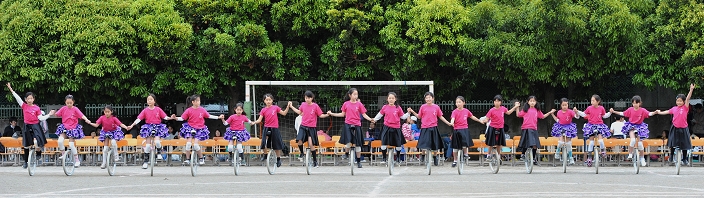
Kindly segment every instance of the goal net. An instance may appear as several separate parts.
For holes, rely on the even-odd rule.
[[[373,118],[385,103],[389,92],[394,92],[398,95],[397,102],[404,110],[409,107],[417,110],[424,100],[423,95],[429,91],[433,92],[433,81],[247,81],[245,95],[245,111],[251,120],[256,120],[259,116],[259,111],[264,107],[263,96],[268,93],[274,96],[274,104],[285,110],[288,101],[292,101],[293,105],[298,108],[300,104],[305,102],[303,93],[307,90],[314,92],[316,102],[324,113],[329,110],[335,113],[339,113],[346,94],[350,88],[356,88],[358,92],[358,97],[367,110],[367,115]],[[300,124],[300,120],[296,123],[297,114],[290,110],[286,116],[279,115],[279,126],[284,144],[297,137],[296,124]],[[339,136],[344,125],[344,118],[332,117],[319,118],[317,124],[317,131],[322,130],[330,136]],[[247,128],[254,137],[261,137],[262,124]],[[362,126],[365,131],[370,123],[362,118]],[[374,126],[381,131],[381,124]]]

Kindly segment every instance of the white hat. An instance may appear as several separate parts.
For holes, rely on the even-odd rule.
[[[417,117],[413,116],[411,116],[411,120],[416,121],[417,121]]]

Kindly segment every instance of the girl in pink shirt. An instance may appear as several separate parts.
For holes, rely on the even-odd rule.
[[[183,123],[179,135],[187,140],[185,148],[186,152],[186,160],[184,160],[184,164],[190,164],[191,146],[193,144],[193,150],[197,151],[200,166],[205,163],[202,155],[202,151],[200,150],[199,141],[203,141],[209,138],[209,130],[205,123],[205,118],[214,119],[224,119],[224,115],[216,116],[210,115],[205,109],[200,106],[200,96],[196,94],[188,97],[188,101],[192,106],[184,111],[180,117],[171,116],[179,121],[188,121]],[[194,143],[190,144],[192,140]]]
[[[395,160],[393,159],[387,159],[387,146],[394,146],[396,151],[396,156],[395,158],[399,159],[398,155],[400,154],[401,148],[406,142],[403,136],[402,132],[400,128],[402,119],[406,120],[405,119],[410,115],[407,113],[404,114],[403,110],[400,106],[396,104],[397,96],[395,92],[389,92],[387,96],[387,104],[383,106],[379,113],[374,118],[375,122],[379,120],[384,116],[384,125],[382,129],[381,137],[382,143],[381,150],[382,148],[382,162],[386,162],[388,160]]]
[[[118,160],[117,149],[117,144],[116,142],[124,138],[124,133],[120,127],[130,130],[132,126],[127,126],[120,122],[118,118],[112,115],[113,111],[111,105],[107,105],[104,109],[104,115],[99,118],[95,123],[88,123],[93,127],[97,128],[102,124],[102,128],[100,132],[99,141],[104,142],[103,153],[103,159],[101,165],[101,170],[106,168],[108,146],[111,147],[116,161]],[[111,144],[107,144],[108,141]]]
[[[313,163],[313,167],[318,167],[316,149],[315,151],[314,146],[319,146],[319,141],[317,135],[317,118],[326,118],[330,115],[323,113],[319,106],[314,102],[314,94],[310,91],[306,91],[304,94],[304,98],[305,102],[299,106],[300,110],[293,106],[292,103],[289,103],[288,108],[290,108],[296,113],[302,116],[302,121],[298,131],[296,140],[298,144],[299,149],[303,152],[303,145],[306,141],[312,153]]]
[[[14,91],[9,83],[6,84],[16,101],[22,109],[24,118],[24,127],[20,127],[24,130],[22,134],[23,139],[22,143],[24,148],[23,157],[24,161],[23,168],[27,168],[27,163],[29,155],[29,151],[28,147],[34,145],[34,140],[36,140],[36,155],[38,160],[42,153],[43,148],[47,141],[44,135],[43,127],[40,126],[39,122],[44,121],[50,117],[50,116],[55,114],[55,111],[53,110],[47,115],[42,116],[42,112],[39,106],[33,103],[36,96],[31,92],[27,92],[25,98],[26,103],[22,101],[22,98],[16,93]]]
[[[678,94],[676,97],[676,105],[670,109],[665,111],[655,110],[656,114],[663,115],[672,114],[673,116],[672,125],[668,139],[668,147],[670,148],[674,148],[678,147],[683,153],[682,158],[682,163],[686,165],[688,164],[687,150],[692,149],[690,134],[688,127],[687,118],[688,113],[690,109],[689,101],[691,97],[695,85],[691,83],[689,92],[687,96],[683,94]],[[674,149],[670,150],[674,152]]]
[[[140,136],[145,139],[146,145],[144,148],[143,159],[146,159],[142,166],[143,169],[147,169],[150,156],[150,152],[155,149],[154,148],[151,143],[152,143],[152,136],[151,134],[153,130],[155,133],[153,142],[154,142],[156,148],[161,148],[160,139],[168,137],[168,130],[165,124],[162,124],[162,120],[171,120],[176,115],[172,115],[172,117],[168,117],[166,113],[160,108],[156,104],[156,96],[150,93],[146,99],[147,107],[142,110],[135,121],[130,125],[130,129],[144,120],[145,124],[141,126],[140,131]]]
[[[587,107],[584,112],[579,111],[575,106],[574,111],[580,116],[585,117],[588,121],[584,126],[583,130],[584,132],[584,137],[589,137],[589,144],[587,148],[588,154],[588,158],[586,162],[588,166],[591,166],[591,153],[594,149],[594,138],[598,136],[598,140],[600,147],[601,155],[605,157],[605,148],[603,139],[612,136],[609,128],[603,121],[604,118],[609,118],[611,114],[610,112],[607,113],[601,104],[601,99],[599,95],[593,95],[591,98],[591,106]]]
[[[656,113],[654,112],[650,112],[645,109],[641,107],[642,101],[640,96],[637,95],[632,98],[632,106],[623,112],[615,111],[611,107],[610,112],[629,118],[625,124],[622,130],[624,132],[628,132],[630,136],[630,144],[628,149],[629,153],[628,160],[632,159],[632,153],[636,143],[635,137],[638,136],[640,140],[648,139],[649,133],[648,124],[644,123],[644,119],[648,118]],[[638,142],[638,148],[641,162],[641,166],[647,166],[646,162],[644,158],[643,145],[642,141],[639,141]]]
[[[407,109],[407,111],[413,114],[417,117],[421,119],[421,131],[420,136],[418,142],[417,148],[427,150],[425,149],[436,150],[444,150],[444,145],[441,136],[437,128],[438,118],[446,124],[451,126],[451,123],[442,116],[443,114],[439,106],[434,103],[434,94],[431,92],[426,92],[424,95],[424,99],[426,103],[420,107],[418,114],[410,108]],[[434,165],[437,166],[438,164],[437,158],[438,157],[434,156]]]
[[[226,120],[223,119],[223,125],[230,125],[230,127],[227,127],[225,134],[224,139],[229,141],[226,151],[233,153],[233,142],[237,141],[236,142],[236,146],[240,160],[243,159],[243,151],[242,142],[247,142],[250,138],[250,133],[246,129],[244,123],[248,123],[252,124],[253,122],[249,120],[244,112],[242,103],[237,103],[235,109],[235,114],[232,115]],[[232,163],[235,163],[234,159]]]
[[[330,111],[326,112],[333,117],[345,117],[345,123],[342,130],[343,130],[340,138],[339,143],[345,145],[348,152],[350,148],[355,148],[356,160],[358,168],[362,168],[361,159],[361,149],[364,144],[364,135],[361,126],[361,120],[360,115],[370,122],[374,121],[366,113],[367,111],[364,105],[358,99],[358,92],[356,88],[350,88],[344,99],[346,101],[341,108],[342,113],[333,113]]]
[[[487,120],[483,121],[483,123],[489,122],[489,128],[487,131],[485,143],[489,146],[489,154],[487,154],[487,160],[490,161],[493,156],[491,154],[495,146],[500,152],[503,146],[506,146],[504,124],[504,115],[509,115],[513,112],[520,107],[520,102],[514,102],[514,107],[510,110],[502,106],[502,95],[496,95],[493,100],[494,107],[489,110],[486,115]]]
[[[558,115],[552,114],[552,116],[556,122],[553,126],[551,133],[552,136],[558,138],[558,144],[557,149],[555,155],[555,159],[560,159],[560,154],[560,149],[566,144],[568,148],[572,148],[572,144],[571,139],[577,137],[577,131],[576,124],[571,120],[574,118],[580,118],[574,111],[569,109],[569,100],[566,98],[562,98],[560,104],[561,110],[556,113]],[[570,165],[574,164],[574,160],[572,157],[572,153],[571,149],[563,152],[568,152],[568,156]],[[566,159],[561,159],[562,160],[568,160]]]
[[[80,167],[80,162],[78,159],[77,150],[75,146],[75,139],[81,139],[85,136],[83,131],[83,127],[77,122],[79,118],[90,124],[91,122],[78,108],[74,106],[74,97],[71,95],[67,95],[65,98],[65,106],[61,108],[56,112],[56,116],[62,118],[62,123],[58,127],[56,133],[59,137],[58,139],[59,149],[62,153],[61,160],[65,157],[66,152],[63,147],[63,141],[67,136],[69,139],[69,147],[73,155],[74,155],[75,167]]]
[[[484,123],[471,113],[468,109],[464,108],[465,102],[465,98],[462,96],[457,96],[455,103],[457,107],[452,113],[451,118],[450,124],[454,129],[452,136],[451,145],[453,149],[454,163],[453,161],[452,167],[456,167],[457,163],[457,151],[462,149],[464,154],[464,158],[468,160],[468,152],[467,148],[474,146],[472,138],[469,130],[468,129],[468,118],[480,123]]]
[[[264,156],[262,156],[261,161],[266,160],[267,149],[275,149],[277,156],[277,167],[281,166],[280,156],[281,158],[281,150],[283,149],[284,145],[279,129],[278,114],[285,116],[288,112],[290,107],[292,104],[290,100],[285,110],[281,110],[279,106],[273,105],[274,98],[273,95],[267,93],[263,96],[266,107],[261,109],[259,119],[252,124],[257,124],[261,123],[263,118],[267,118],[265,120],[263,131],[261,148],[263,149]]]
[[[538,119],[543,119],[555,112],[555,109],[553,109],[549,112],[544,114],[541,112],[539,104],[538,104],[535,96],[529,96],[527,103],[522,110],[517,113],[517,117],[523,118],[523,123],[521,127],[522,133],[519,144],[518,149],[525,153],[527,152],[530,147],[534,157],[533,162],[536,166],[538,162],[536,152],[538,147],[540,149],[540,144],[539,137],[537,129],[537,125]]]

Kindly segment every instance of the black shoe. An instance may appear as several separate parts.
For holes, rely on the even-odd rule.
[[[277,164],[276,162],[277,167],[280,167],[282,165],[281,160],[277,160]]]
[[[457,162],[453,162],[452,165],[453,168],[457,166]]]
[[[22,167],[23,169],[27,169],[28,165],[26,162],[24,163],[23,163]]]
[[[362,166],[361,162],[358,162],[357,164],[358,168],[362,168]]]
[[[319,166],[317,161],[314,161],[313,163],[313,167],[318,168]]]
[[[433,164],[434,162],[434,166],[438,166],[438,159],[436,155],[434,158],[433,156],[433,162],[434,160]]]
[[[538,165],[538,162],[537,161],[533,161],[533,165]]]
[[[264,161],[268,158],[266,156],[262,156],[260,159],[260,161]]]

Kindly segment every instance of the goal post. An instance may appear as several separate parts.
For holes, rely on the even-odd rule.
[[[278,105],[284,110],[288,101],[292,101],[297,108],[303,101],[303,93],[307,90],[312,91],[315,95],[315,100],[324,112],[330,111],[339,113],[343,98],[350,88],[357,88],[360,100],[366,106],[368,116],[373,117],[378,113],[379,109],[386,100],[386,95],[390,92],[396,92],[399,98],[397,103],[402,105],[404,109],[410,107],[417,109],[417,107],[404,105],[404,103],[414,104],[423,101],[422,95],[426,92],[434,92],[434,81],[245,81],[245,111],[254,122],[259,116],[259,112],[264,105],[262,98],[264,94],[269,93],[275,97],[274,105]],[[289,111],[286,117],[279,115],[279,124],[282,137],[286,143],[295,136],[294,122],[297,115],[294,111]],[[333,118],[318,119],[318,130],[325,130],[330,136],[339,135],[339,129],[344,125],[344,118],[331,117]],[[260,129],[255,125],[249,131],[256,137],[260,137]],[[365,121],[362,126],[368,126]]]

